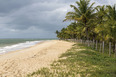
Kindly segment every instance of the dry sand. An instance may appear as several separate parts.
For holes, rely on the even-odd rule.
[[[57,60],[60,55],[65,52],[72,47],[73,43],[66,42],[64,41],[53,40],[51,41],[46,41],[42,43],[36,45],[32,47],[21,50],[8,53],[4,54],[0,56],[0,77],[23,77],[30,73],[31,73],[43,67],[49,67],[51,63],[55,60]]]

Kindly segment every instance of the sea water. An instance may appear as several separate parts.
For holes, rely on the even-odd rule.
[[[32,46],[43,41],[47,40],[49,39],[0,39],[0,54],[6,53],[6,52],[18,50]]]

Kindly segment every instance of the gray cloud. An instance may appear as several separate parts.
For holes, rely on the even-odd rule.
[[[69,23],[70,22],[62,22],[65,17],[66,12],[70,10],[71,10],[70,6],[68,5],[73,4],[78,0],[0,0],[0,33],[0,38],[32,38],[30,37],[37,38],[43,38],[52,37],[50,38],[56,37],[55,32],[56,30],[60,30],[62,27],[66,27]],[[92,0],[97,2],[96,6],[98,4],[102,4],[105,2],[103,1]]]

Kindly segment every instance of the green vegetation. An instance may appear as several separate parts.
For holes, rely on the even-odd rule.
[[[103,42],[102,46],[103,46],[103,52],[108,53],[108,48],[110,45],[108,47],[109,42],[111,42],[112,53],[113,55],[116,51],[116,45],[115,47],[116,41],[116,4],[112,5],[106,5],[93,7],[93,6],[95,3],[90,4],[90,0],[80,0],[75,3],[78,5],[70,5],[73,10],[73,11],[67,13],[65,18],[64,21],[70,20],[72,23],[65,28],[61,28],[63,29],[60,31],[57,30],[56,33],[58,38],[63,40],[72,39],[83,39],[84,43],[82,44],[76,44],[69,50],[65,53],[61,55],[59,60],[52,63],[50,68],[45,68],[39,69],[39,70],[28,75],[28,77],[34,77],[38,76],[43,77],[116,77],[116,58],[115,58],[112,56],[109,57],[108,54],[102,54],[99,52],[88,47],[84,46],[86,42],[86,40],[94,41],[98,42],[100,48],[102,42]],[[107,48],[104,49],[104,45],[106,45]],[[92,45],[95,49],[95,45],[96,44]],[[91,44],[93,44],[92,42]],[[105,41],[105,44],[104,43]]]
[[[70,5],[71,8],[73,8],[73,11],[67,13],[65,18],[64,21],[70,20],[73,22],[65,28],[64,28],[60,31],[57,30],[56,33],[58,38],[61,39],[76,39],[91,40],[91,41],[95,40],[99,42],[99,43],[104,42],[108,45],[110,41],[112,44],[113,54],[116,50],[116,46],[115,48],[116,40],[116,4],[112,5],[106,5],[93,7],[93,6],[95,3],[90,4],[90,0],[80,0],[76,2],[76,6],[74,5]]]
[[[82,44],[75,44],[75,45],[65,53],[61,55],[58,61],[55,61],[52,63],[50,68],[43,68],[28,75],[27,77],[37,77],[35,76],[44,77],[116,77],[116,58],[110,57],[106,56],[108,55],[100,54],[100,53],[96,51],[91,49],[91,48],[83,46]]]

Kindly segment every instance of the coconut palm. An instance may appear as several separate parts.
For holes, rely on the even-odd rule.
[[[108,7],[108,17],[107,15],[108,18],[109,23],[108,21],[108,23],[111,29],[111,34],[112,38],[116,39],[116,4],[112,6],[108,5],[110,6],[106,6]]]
[[[95,29],[96,34],[97,32],[97,36],[96,39],[97,37],[100,41],[104,41],[105,39],[105,34],[107,33],[105,25],[106,20],[105,19],[107,18],[105,18],[107,14],[107,11],[104,5],[102,6],[98,6],[96,7],[97,13],[96,14],[96,18],[95,22],[97,23]]]
[[[108,16],[107,14],[108,19],[107,24],[108,28],[106,29],[110,30],[108,32],[109,39],[113,44],[113,51],[115,51],[115,47],[116,39],[116,4],[112,5],[114,6],[109,6],[111,5],[107,6],[108,10]]]
[[[67,25],[67,30],[66,31],[71,37],[69,38],[76,39],[76,27],[77,27],[76,23],[71,23],[68,27]]]
[[[90,0],[81,0],[76,2],[77,6],[77,7],[73,5],[70,5],[70,7],[74,9],[74,12],[69,12],[67,13],[65,18],[67,18],[63,21],[70,20],[72,20],[80,22],[84,23],[83,24],[82,26],[86,27],[85,28],[86,35],[87,39],[89,38],[88,35],[88,29],[90,25],[89,24],[94,17],[95,16],[94,11],[95,10],[92,6],[95,4],[93,2],[90,6]]]
[[[66,28],[62,28],[60,32],[58,31],[57,37],[63,40],[69,39],[70,37],[71,36],[67,33],[67,29]],[[57,32],[57,31],[56,30],[56,32]]]
[[[60,38],[59,35],[60,32],[57,30],[56,30],[55,34],[56,33],[58,38]]]

